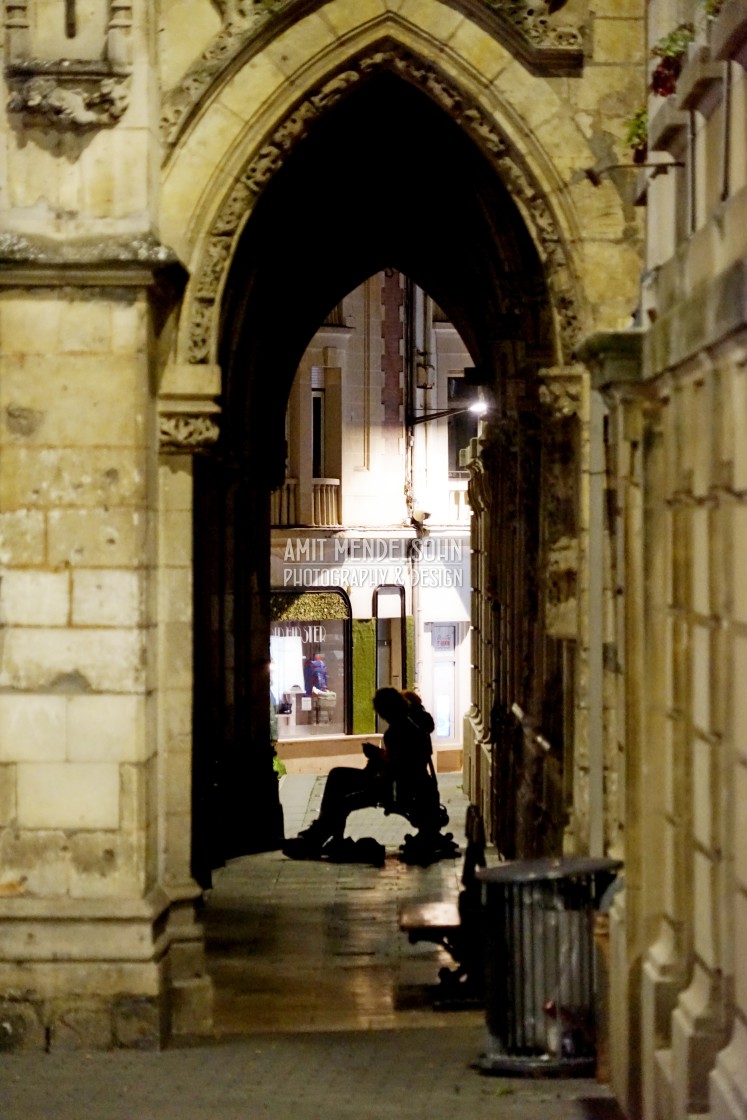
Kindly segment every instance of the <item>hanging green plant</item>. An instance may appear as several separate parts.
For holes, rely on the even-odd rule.
[[[645,160],[647,153],[648,123],[648,111],[647,106],[643,105],[626,122],[625,142],[630,149],[632,149],[634,162],[639,163]]]
[[[708,19],[715,19],[719,14],[723,6],[723,0],[700,0],[700,2]]]
[[[650,89],[653,94],[660,96],[668,96],[674,92],[678,78],[682,68],[682,61],[695,35],[695,29],[693,23],[688,22],[680,24],[656,43],[651,52],[652,57],[660,59],[651,76]]]

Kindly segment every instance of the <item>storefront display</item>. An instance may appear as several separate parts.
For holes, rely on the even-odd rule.
[[[349,625],[348,608],[342,596],[335,593],[275,595],[270,641],[271,663],[271,701],[277,716],[278,739],[283,740],[318,735],[346,734],[347,729],[347,680],[349,652]]]

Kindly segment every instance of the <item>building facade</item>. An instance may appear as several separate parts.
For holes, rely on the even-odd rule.
[[[626,889],[611,910],[616,1006],[614,1085],[628,1110],[648,1117],[743,1116],[747,1107],[745,984],[745,851],[740,827],[745,805],[744,616],[740,555],[744,514],[744,380],[745,140],[746,5],[652,0],[647,9],[648,90],[645,132],[634,139],[646,165],[636,176],[635,195],[646,214],[646,257],[641,286],[640,325],[633,333],[592,338],[585,352],[603,400],[607,426],[606,470],[611,492],[610,542],[617,683],[610,745],[623,759],[619,831],[625,834]]]
[[[745,600],[739,555],[744,504],[745,8],[744,0],[569,0],[545,4],[503,0],[86,0],[6,0],[0,213],[0,922],[0,1000],[11,1046],[139,1046],[212,1029],[211,991],[195,909],[211,869],[230,856],[277,845],[283,832],[272,762],[269,696],[281,682],[286,725],[325,727],[339,717],[342,737],[362,734],[376,674],[417,682],[432,708],[443,702],[451,655],[469,640],[469,710],[447,749],[463,744],[465,779],[505,857],[563,851],[621,856],[626,874],[611,911],[611,1083],[628,1116],[747,1115],[744,816],[746,755],[743,704]],[[314,541],[409,541],[407,587],[387,575],[364,593],[350,581],[301,593],[316,600],[288,613],[284,568],[298,571]],[[415,543],[466,541],[465,489],[470,507],[469,607],[418,601],[412,578]],[[449,462],[448,423],[416,417],[449,406],[448,380],[467,370],[491,410],[458,461]],[[324,650],[323,623],[346,665],[338,680],[288,683]],[[299,657],[303,661],[279,682],[275,661]]]
[[[334,309],[305,352],[290,393],[286,426],[288,452],[285,480],[271,497],[272,691],[277,710],[279,756],[290,771],[326,772],[333,760],[362,765],[361,743],[377,732],[371,699],[378,686],[416,687],[437,722],[433,737],[437,770],[462,769],[462,723],[470,703],[470,518],[467,470],[459,465],[459,450],[477,435],[479,418],[468,406],[478,403],[479,388],[470,384],[470,358],[456,331],[424,293],[393,269],[372,277]]]

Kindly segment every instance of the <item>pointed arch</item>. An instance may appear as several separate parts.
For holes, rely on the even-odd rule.
[[[608,183],[602,187],[603,206],[585,207],[583,237],[576,204],[589,192],[580,170],[596,161],[588,142],[548,81],[534,76],[511,56],[503,44],[440,0],[423,0],[433,15],[416,26],[396,11],[370,16],[370,5],[363,6],[357,23],[350,12],[343,30],[336,35],[330,31],[339,0],[333,0],[279,36],[238,71],[227,64],[222,86],[215,77],[213,99],[203,95],[201,113],[175,148],[164,169],[164,238],[182,254],[193,276],[180,325],[177,361],[193,365],[216,363],[219,306],[227,272],[238,238],[264,187],[298,145],[303,144],[315,122],[376,70],[388,69],[420,89],[459,124],[491,162],[522,213],[546,271],[557,325],[557,361],[567,360],[579,336],[598,324],[587,290],[584,242],[607,242],[610,255],[617,251],[609,230],[625,228],[621,199]],[[170,213],[181,214],[180,226],[167,227]]]

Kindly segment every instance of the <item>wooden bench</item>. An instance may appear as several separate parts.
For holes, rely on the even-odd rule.
[[[471,805],[467,812],[465,828],[466,846],[461,879],[462,888],[456,901],[438,900],[405,904],[399,910],[399,929],[406,933],[411,943],[427,941],[442,946],[451,956],[458,967],[440,969],[436,1001],[442,1005],[460,1006],[481,1004],[483,999],[483,945],[480,886],[475,877],[476,869],[486,865],[484,823],[477,808]]]

